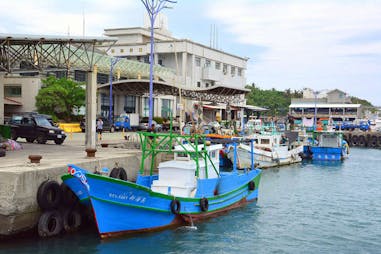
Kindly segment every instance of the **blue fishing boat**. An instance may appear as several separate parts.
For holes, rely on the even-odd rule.
[[[315,131],[308,139],[307,144],[303,147],[304,158],[308,159],[312,159],[314,161],[340,161],[345,159],[349,157],[349,147],[347,143],[343,138],[342,132],[328,131]]]
[[[136,182],[126,181],[92,173],[75,165],[69,165],[68,174],[62,176],[62,180],[76,193],[88,193],[81,196],[83,200],[88,198],[92,207],[100,237],[105,238],[127,233],[153,231],[177,225],[191,224],[202,219],[217,216],[227,211],[257,200],[261,170],[253,168],[239,172],[233,162],[233,169],[227,173],[219,170],[219,151],[223,148],[221,144],[210,144],[203,135],[180,135],[172,133],[157,133],[139,132],[142,148],[142,158],[139,172]],[[173,153],[173,160],[163,161],[155,168],[156,158],[159,153]]]

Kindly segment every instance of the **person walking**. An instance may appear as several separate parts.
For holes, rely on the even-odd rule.
[[[102,140],[103,124],[103,122],[101,118],[98,118],[96,125],[96,129],[98,134],[98,139],[101,140]]]

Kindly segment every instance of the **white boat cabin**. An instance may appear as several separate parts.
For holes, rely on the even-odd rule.
[[[174,160],[161,162],[158,167],[158,180],[154,180],[151,186],[151,190],[159,193],[181,197],[194,197],[197,187],[197,179],[213,178],[217,178],[219,174],[219,151],[223,148],[221,144],[215,145],[205,146],[202,144],[197,147],[198,151],[206,150],[209,158],[205,161],[204,156],[200,155],[198,161],[199,167],[198,172],[199,174],[197,178],[197,168],[196,161],[192,159],[190,153],[195,153],[194,147],[188,144],[175,146],[174,153]]]

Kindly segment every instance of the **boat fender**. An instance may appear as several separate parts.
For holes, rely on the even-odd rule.
[[[366,146],[366,142],[365,137],[364,135],[360,135],[359,138],[358,146],[359,145],[361,147],[365,147]]]
[[[55,181],[51,181],[47,180],[41,184],[38,189],[37,196],[37,201],[40,208],[45,210],[57,208],[60,204],[62,199],[62,191],[60,185]]]
[[[172,200],[170,204],[170,208],[172,213],[175,214],[179,214],[181,207],[180,201],[178,200]]]
[[[127,174],[123,167],[116,167],[111,170],[110,177],[126,181],[127,179]]]
[[[74,232],[78,230],[81,225],[82,220],[81,215],[77,210],[70,209],[66,209],[63,214],[63,228],[64,228],[66,232]]]
[[[251,191],[255,190],[255,182],[254,181],[250,181],[248,184],[248,189]]]
[[[358,145],[359,139],[357,135],[353,135],[352,138],[352,143],[354,146]]]
[[[79,200],[78,198],[70,188],[64,183],[62,183],[60,187],[61,187],[62,193],[62,201],[65,206],[71,207],[75,205],[76,205]]]
[[[58,211],[54,210],[51,210],[44,212],[39,219],[38,226],[38,233],[40,237],[49,237],[57,235],[62,231],[63,225],[62,217],[60,213]]]
[[[204,197],[205,198],[201,198],[200,201],[200,207],[201,211],[205,212],[208,211],[209,205],[208,199]]]
[[[377,137],[376,136],[372,136],[370,139],[370,143],[369,141],[370,146],[374,148],[375,147],[377,147]]]

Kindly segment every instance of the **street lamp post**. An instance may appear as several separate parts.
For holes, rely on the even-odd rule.
[[[118,58],[111,58],[110,61],[110,70],[109,77],[110,89],[109,94],[110,92],[109,103],[109,121],[111,125],[113,122],[113,86],[112,81],[113,83],[113,72],[114,66],[121,60]]]
[[[315,105],[314,112],[314,131],[316,131],[317,119],[317,93],[319,92],[315,91],[313,92],[314,94],[314,101]]]
[[[144,5],[147,11],[148,15],[150,19],[150,26],[151,31],[150,42],[150,68],[149,101],[149,128],[152,124],[153,114],[152,110],[153,108],[153,75],[154,53],[154,26],[155,20],[158,14],[161,10],[165,8],[170,8],[165,4],[170,3],[176,3],[176,1],[168,0],[141,0],[141,1]]]

